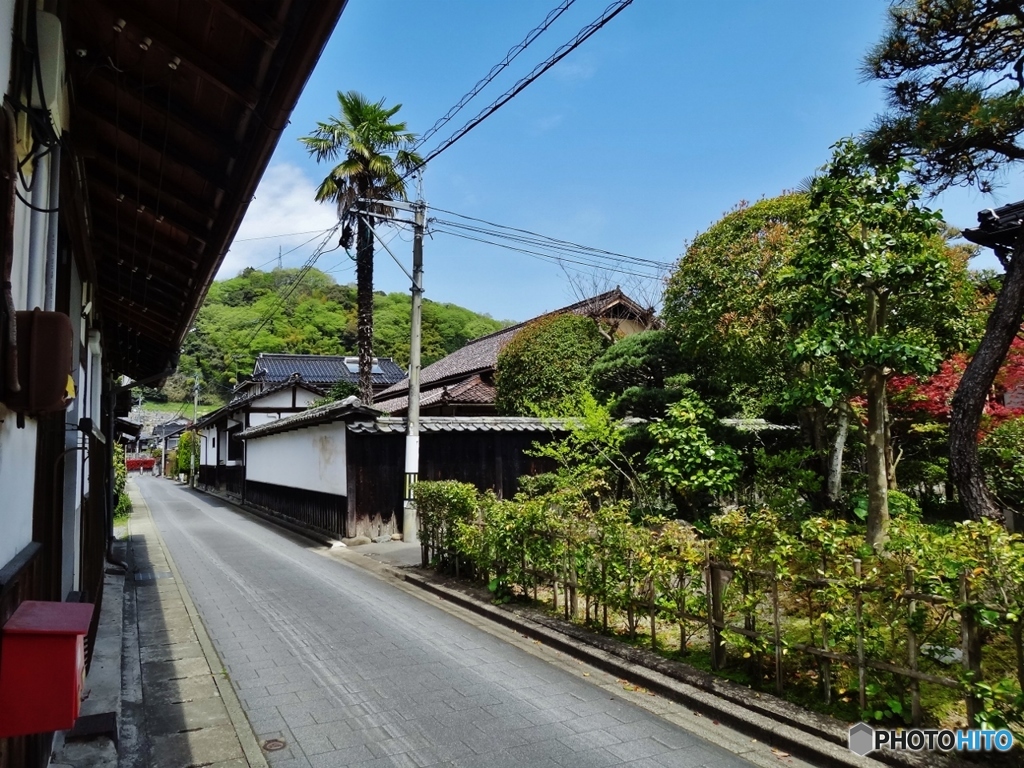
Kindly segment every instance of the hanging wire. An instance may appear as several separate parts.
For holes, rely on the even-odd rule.
[[[508,50],[503,59],[493,66],[489,72],[474,85],[472,89],[468,92],[421,136],[411,151],[415,152],[449,122],[474,98],[521,54],[573,4],[576,0],[565,0],[560,5],[550,11],[540,25],[531,30],[522,41]]]

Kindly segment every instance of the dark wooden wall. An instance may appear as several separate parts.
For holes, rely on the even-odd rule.
[[[553,469],[548,461],[529,456],[525,453],[536,443],[550,441],[550,433],[529,432],[481,431],[477,432],[430,432],[421,434],[420,480],[454,480],[471,483],[481,490],[493,490],[500,498],[511,498],[518,491],[518,478],[523,475],[533,475]],[[348,486],[349,492],[348,528],[350,534],[375,536],[401,530],[404,483],[404,435],[348,433],[347,438]]]
[[[401,531],[404,482],[404,461],[405,449],[404,436],[387,434],[371,435],[347,433],[346,440],[347,480],[348,489],[347,528],[351,536],[366,536],[373,538]]]
[[[200,465],[198,475],[198,483],[207,488],[223,491],[241,498],[243,494],[245,475],[245,465]]]
[[[343,496],[247,480],[245,484],[245,502],[250,505],[271,512],[319,532],[340,538],[346,535],[345,524],[346,498]]]

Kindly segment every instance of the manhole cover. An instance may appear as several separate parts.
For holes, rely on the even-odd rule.
[[[284,749],[286,745],[284,741],[279,739],[268,739],[263,744],[263,749],[269,752],[278,751]]]

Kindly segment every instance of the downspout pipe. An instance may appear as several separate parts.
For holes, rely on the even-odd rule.
[[[44,214],[37,214],[47,216],[47,229],[45,245],[45,285],[44,310],[53,311],[56,307],[56,290],[58,255],[58,234],[59,228],[57,211],[59,207],[60,197],[59,192],[60,152],[54,150],[48,155],[49,161],[49,169],[48,200],[46,209],[51,212]]]
[[[38,159],[32,177],[32,184],[30,198],[32,208],[28,209],[29,223],[29,263],[26,308],[43,307],[47,296],[51,291],[47,278],[47,249],[49,214],[41,211],[48,208],[50,199],[49,188],[50,177],[49,170],[53,157],[52,153]]]

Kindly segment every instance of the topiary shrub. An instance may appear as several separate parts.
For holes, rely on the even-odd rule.
[[[1003,505],[1008,507],[1019,513],[1024,512],[1024,415],[1003,423],[996,427],[984,437],[979,445],[979,455],[989,487]]]
[[[517,333],[498,355],[496,371],[496,405],[499,413],[507,415],[550,415],[576,412],[581,397],[586,392],[590,368],[603,349],[605,342],[594,319],[574,314],[558,314],[540,318],[530,323]]]

